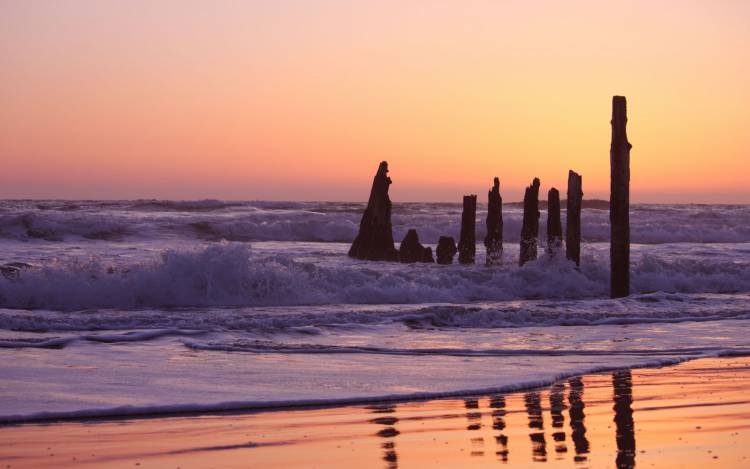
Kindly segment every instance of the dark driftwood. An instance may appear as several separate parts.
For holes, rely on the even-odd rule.
[[[361,220],[359,232],[350,249],[348,255],[355,258],[369,260],[398,261],[398,253],[395,248],[392,232],[391,213],[391,202],[387,193],[392,180],[387,176],[388,170],[388,162],[382,161],[379,166],[377,173],[374,178],[368,204]]]
[[[611,185],[610,208],[611,240],[610,256],[611,260],[611,298],[629,296],[629,254],[630,250],[629,213],[629,189],[630,171],[629,166],[631,145],[628,141],[626,133],[627,117],[626,99],[622,96],[614,96],[612,103],[612,132],[610,156],[611,168]]]
[[[438,245],[436,250],[437,260],[437,264],[446,264],[444,265],[452,264],[453,258],[457,252],[457,249],[455,241],[453,237],[441,236],[439,239]]]
[[[552,187],[548,192],[548,207],[547,230],[547,252],[550,257],[555,257],[562,247],[562,230],[560,208],[560,202],[559,191]]]
[[[524,198],[524,211],[520,245],[519,265],[523,266],[526,262],[537,259],[537,249],[539,229],[539,204],[538,197],[540,185],[539,179],[535,178],[532,184],[526,188]]]
[[[458,245],[459,263],[464,264],[472,264],[475,262],[476,246],[476,236],[475,232],[476,228],[476,195],[468,195],[463,197],[463,204],[462,221],[459,244]]]
[[[566,258],[575,262],[576,266],[580,266],[581,221],[582,195],[582,177],[570,169],[568,177],[566,225]]]
[[[488,193],[488,211],[486,221],[487,232],[484,240],[484,244],[486,248],[486,265],[498,265],[502,262],[503,244],[502,232],[503,228],[502,207],[502,200],[499,190],[499,178],[495,177],[492,188]]]
[[[434,261],[432,251],[430,247],[425,247],[419,242],[419,238],[416,229],[410,229],[405,236],[400,245],[399,250],[399,261],[403,263],[409,263],[422,262],[433,263]]]

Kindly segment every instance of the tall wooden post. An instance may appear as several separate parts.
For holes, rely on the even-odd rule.
[[[548,207],[547,230],[547,252],[550,257],[555,257],[562,247],[562,232],[560,206],[559,190],[552,188],[548,192]]]
[[[582,177],[570,169],[568,177],[566,220],[566,258],[575,262],[577,267],[580,266],[581,219],[582,191]]]
[[[628,142],[626,132],[627,116],[626,99],[622,96],[614,96],[612,103],[612,131],[610,157],[611,167],[611,185],[610,208],[611,240],[610,254],[611,262],[611,298],[629,296],[629,261],[630,245],[629,212],[630,150],[633,146]]]
[[[463,204],[462,221],[459,244],[458,243],[459,259],[459,263],[464,264],[472,264],[475,262],[476,246],[476,195],[467,195],[463,197]]]
[[[493,187],[488,193],[488,211],[486,221],[487,232],[484,241],[486,249],[486,265],[488,266],[501,264],[502,260],[503,246],[502,229],[503,231],[502,204],[502,200],[499,190],[499,178],[495,177],[493,183]]]
[[[538,197],[540,185],[539,179],[535,178],[532,184],[526,188],[524,199],[524,211],[520,245],[519,265],[522,266],[528,261],[537,259],[537,249],[539,230],[539,219],[540,215],[538,205]]]

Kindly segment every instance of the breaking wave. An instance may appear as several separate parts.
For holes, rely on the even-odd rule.
[[[585,258],[580,270],[566,260],[543,257],[520,268],[513,265],[492,269],[481,266],[444,266],[432,264],[410,265],[362,262],[345,259],[333,264],[303,262],[286,255],[265,256],[253,253],[245,243],[219,243],[192,250],[167,250],[156,260],[114,266],[96,258],[55,261],[40,267],[21,269],[16,277],[0,277],[0,308],[73,310],[103,308],[226,307],[339,304],[381,304],[460,303],[522,299],[574,299],[604,297],[608,294],[608,265],[593,257]],[[643,253],[634,260],[630,274],[633,293],[665,292],[674,293],[745,293],[750,291],[750,270],[746,262],[729,262],[707,256],[701,259],[661,258],[653,254]]]

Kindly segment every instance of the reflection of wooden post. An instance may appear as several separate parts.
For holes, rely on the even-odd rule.
[[[578,377],[569,380],[569,410],[571,433],[571,437],[574,443],[575,451],[576,455],[574,461],[581,462],[587,459],[586,454],[590,452],[590,444],[586,436],[585,417],[585,411],[584,413],[585,404],[583,400],[584,384],[582,378]]]
[[[627,118],[626,99],[622,96],[614,96],[612,103],[612,131],[610,157],[611,167],[611,185],[610,208],[611,240],[610,256],[611,260],[611,298],[629,296],[629,253],[630,249],[629,236],[629,189],[630,171],[629,166],[631,145],[627,139],[626,130]]]
[[[539,230],[539,219],[538,198],[540,183],[539,179],[535,178],[532,184],[526,188],[524,199],[524,208],[523,223],[521,235],[519,265],[523,265],[528,261],[537,259],[537,246]]]
[[[553,188],[548,191],[548,208],[547,231],[547,252],[550,257],[554,257],[560,250],[562,246],[562,234],[559,191],[557,189]]]
[[[463,204],[462,221],[459,244],[458,243],[459,259],[459,263],[464,264],[472,264],[475,262],[476,244],[476,236],[475,232],[476,228],[476,195],[468,195],[463,197]]]
[[[488,266],[501,264],[502,259],[503,247],[502,232],[503,228],[502,209],[502,200],[499,190],[499,178],[495,177],[493,187],[488,193],[488,211],[486,221],[487,232],[484,241],[486,249],[486,265]]]
[[[581,208],[583,192],[582,191],[582,177],[570,169],[568,177],[567,202],[566,229],[566,258],[573,261],[580,267],[581,218]]]
[[[615,462],[615,467],[620,468],[635,468],[636,445],[632,404],[633,403],[632,382],[632,378],[630,370],[626,370],[613,373],[612,377],[614,394],[614,408],[615,414],[614,419],[616,426],[616,436],[617,454]]]

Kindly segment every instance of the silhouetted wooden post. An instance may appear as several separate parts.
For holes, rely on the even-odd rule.
[[[453,237],[441,236],[439,239],[438,245],[436,249],[437,263],[447,265],[452,264],[453,258],[457,252],[457,248]]]
[[[397,261],[398,253],[395,248],[392,232],[391,213],[392,205],[388,195],[391,179],[387,176],[388,170],[388,162],[382,161],[374,178],[368,204],[361,220],[359,232],[350,249],[348,255],[357,259]]]
[[[559,192],[556,188],[551,188],[548,193],[548,207],[547,230],[547,252],[550,257],[555,257],[562,247],[562,232],[560,208],[560,203]]]
[[[566,225],[566,255],[567,259],[574,261],[577,267],[580,266],[581,219],[581,214],[582,198],[583,194],[582,189],[582,177],[570,169],[568,177]]]
[[[476,246],[476,237],[475,233],[476,227],[476,195],[468,195],[463,197],[463,204],[462,221],[459,244],[458,243],[459,263],[464,264],[472,264],[475,262]]]
[[[486,221],[487,232],[484,241],[486,249],[486,266],[499,265],[502,261],[503,244],[502,233],[503,228],[502,209],[502,200],[499,190],[499,178],[494,177],[493,187],[488,193],[488,211]]]
[[[399,261],[403,263],[413,263],[418,262],[433,263],[434,261],[432,251],[430,247],[425,247],[419,242],[419,238],[416,229],[409,229],[402,241],[399,248]]]
[[[612,103],[612,131],[610,157],[611,167],[611,185],[610,208],[611,240],[610,256],[611,260],[611,298],[629,296],[629,187],[630,173],[629,166],[631,145],[628,141],[626,133],[627,115],[626,100],[624,96],[614,96]]]
[[[539,179],[535,178],[532,184],[526,188],[524,199],[524,208],[523,223],[521,235],[519,265],[523,265],[528,261],[537,259],[537,249],[539,230],[539,219],[540,215],[538,205],[538,198],[540,183]]]

